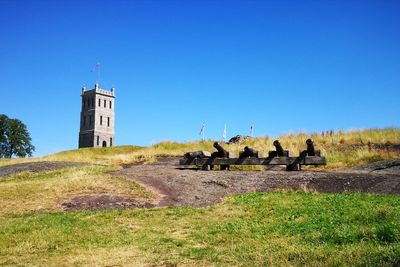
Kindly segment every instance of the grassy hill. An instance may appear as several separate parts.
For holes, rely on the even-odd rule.
[[[291,151],[294,155],[298,155],[299,151],[304,150],[306,146],[304,141],[308,138],[313,138],[316,149],[320,149],[327,159],[329,164],[325,168],[331,169],[349,167],[381,160],[400,157],[400,129],[396,128],[388,128],[386,129],[378,129],[358,130],[343,132],[335,132],[331,135],[327,134],[305,133],[289,134],[277,137],[280,141],[284,149]],[[88,148],[65,151],[51,155],[38,158],[22,159],[0,159],[0,165],[12,164],[30,161],[48,161],[52,160],[63,161],[85,162],[115,166],[138,162],[145,162],[150,163],[154,161],[156,156],[180,156],[189,151],[205,150],[210,151],[214,151],[213,145],[214,140],[208,140],[204,141],[199,141],[182,143],[166,141],[148,147],[128,146],[117,146],[110,148]],[[227,150],[237,155],[243,150],[244,146],[249,146],[254,148],[265,154],[271,150],[275,150],[273,143],[274,140],[268,137],[256,137],[240,144],[227,144],[223,145]]]
[[[0,265],[30,265],[69,266],[73,265],[132,266],[288,266],[296,265],[327,266],[349,265],[372,266],[388,266],[400,264],[400,197],[396,195],[373,195],[360,193],[330,194],[285,191],[272,193],[251,193],[229,197],[222,203],[207,208],[161,208],[130,210],[79,211],[69,212],[62,211],[60,204],[76,196],[109,194],[150,201],[155,198],[154,194],[135,182],[109,173],[124,164],[137,162],[152,163],[160,155],[179,156],[188,151],[199,150],[213,151],[210,141],[185,143],[163,142],[150,147],[124,146],[104,148],[71,150],[39,158],[0,160],[0,165],[39,161],[64,161],[96,163],[91,165],[36,172],[27,171],[0,177]],[[342,168],[384,159],[399,158],[400,130],[395,129],[355,131],[324,136],[316,134],[287,135],[279,137],[283,147],[295,153],[305,147],[304,142],[309,137],[313,138],[317,149],[321,149],[328,159],[328,168]],[[230,152],[237,153],[247,144],[261,151],[273,150],[272,140],[265,137],[250,140],[243,144],[225,145]]]

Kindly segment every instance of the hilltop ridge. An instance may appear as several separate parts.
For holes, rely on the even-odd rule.
[[[305,142],[307,138],[313,138],[317,150],[320,149],[328,161],[328,165],[324,168],[328,169],[345,168],[381,160],[396,158],[400,158],[400,128],[386,128],[382,129],[354,130],[345,132],[317,133],[307,133],[287,134],[277,137],[280,141],[283,147],[296,155],[297,153],[305,148]],[[65,151],[37,158],[17,159],[0,159],[0,165],[12,164],[30,161],[67,161],[93,163],[111,165],[115,166],[140,162],[145,162],[149,163],[154,162],[156,157],[169,156],[180,156],[189,151],[194,151],[203,150],[214,151],[213,145],[214,140],[206,140],[204,141],[179,142],[167,141],[161,142],[148,147],[132,146],[116,146],[109,148],[88,148]],[[265,153],[275,149],[272,144],[274,140],[269,137],[255,137],[238,144],[222,144],[225,148],[235,154],[239,154],[239,151],[243,150],[244,146],[249,146]]]

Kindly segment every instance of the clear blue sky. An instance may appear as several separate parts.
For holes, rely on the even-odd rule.
[[[206,138],[221,139],[224,124],[227,124],[228,137],[238,134],[248,134],[250,124],[254,123],[255,135],[275,136],[284,132],[399,126],[400,110],[400,1],[122,1],[26,1],[0,0],[0,77],[1,99],[0,112],[23,121],[28,126],[39,155],[77,147],[79,127],[81,86],[93,87],[97,76],[92,71],[97,61],[101,62],[100,87],[107,89],[116,87],[116,144],[148,145],[164,140],[188,141],[198,139],[202,122],[206,122]]]

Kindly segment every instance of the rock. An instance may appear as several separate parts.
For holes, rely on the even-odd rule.
[[[187,158],[200,158],[211,157],[211,153],[207,151],[195,151],[193,152],[188,152],[184,154],[184,157]]]
[[[237,135],[233,137],[228,141],[228,144],[235,143],[241,143],[249,139],[251,139],[251,136],[247,136]]]
[[[364,165],[354,167],[346,170],[342,170],[342,171],[349,172],[363,172],[370,173],[375,172],[373,173],[392,174],[400,174],[400,159],[394,159],[390,160],[385,160],[379,161]]]

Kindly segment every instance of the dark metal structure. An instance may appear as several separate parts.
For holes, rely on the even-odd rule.
[[[276,140],[273,142],[273,146],[274,144],[276,150],[274,151],[269,151],[268,156],[269,157],[289,157],[289,152],[288,150],[284,150],[282,146],[279,141],[280,140]]]
[[[203,158],[211,156],[211,154],[209,152],[205,151],[195,151],[193,152],[188,152],[184,154],[184,157],[190,159],[199,158]]]
[[[275,145],[276,151],[276,155],[282,157],[280,156],[284,156],[284,151],[279,141],[280,140],[275,140],[273,143],[274,147]]]
[[[217,151],[212,153],[211,157],[214,157],[227,158],[229,154],[230,153],[226,151],[218,142],[214,142],[213,147],[217,149]]]
[[[229,153],[216,142],[213,144],[217,151],[211,154],[211,157],[199,158],[185,158],[180,161],[180,165],[195,165],[204,170],[213,170],[215,165],[220,165],[220,170],[229,170],[231,165],[286,165],[286,170],[289,171],[301,170],[301,165],[326,165],[326,159],[321,154],[319,150],[315,150],[313,141],[310,139],[306,140],[307,150],[301,151],[297,157],[290,156],[288,151],[283,149],[278,139],[273,143],[277,151],[269,151],[267,158],[259,158],[259,152],[249,147],[245,147],[239,158],[230,158]]]
[[[244,149],[244,151],[240,153],[239,158],[243,158],[252,157],[258,158],[259,156],[259,152],[256,150],[247,146]]]
[[[218,142],[214,142],[213,147],[217,149],[217,151],[212,153],[211,155],[211,159],[216,158],[228,158],[229,156],[229,152],[224,149]],[[224,164],[219,164],[221,170],[228,170],[230,169],[230,165]],[[209,165],[211,170],[213,170],[215,164],[207,164]]]
[[[306,141],[307,147],[307,156],[315,156],[315,151],[313,141],[311,139],[307,139]]]

